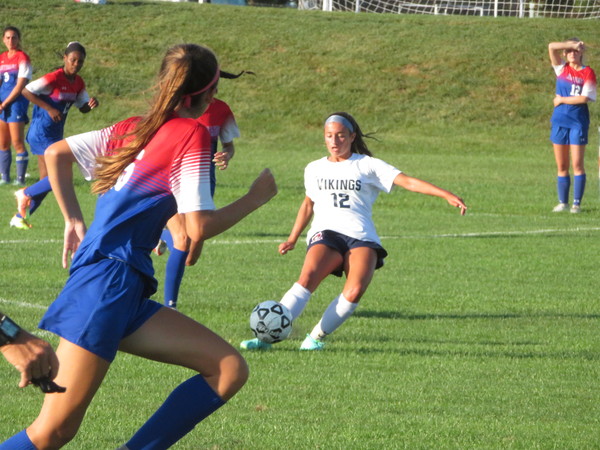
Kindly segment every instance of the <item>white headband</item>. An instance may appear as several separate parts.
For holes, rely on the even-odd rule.
[[[332,115],[325,120],[325,124],[331,123],[332,122],[339,123],[348,128],[351,133],[355,132],[354,131],[354,128],[350,121],[346,118],[340,115]]]

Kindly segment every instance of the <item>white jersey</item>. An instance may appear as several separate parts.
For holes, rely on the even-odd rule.
[[[368,156],[353,153],[351,157],[344,161],[338,162],[331,162],[326,157],[309,163],[305,169],[304,175],[306,194],[314,203],[314,214],[310,229],[307,236],[307,241],[317,232],[325,230],[331,230],[359,240],[381,243],[372,218],[372,207],[380,191],[389,193],[393,187],[396,176],[402,172],[389,164],[379,159]]]

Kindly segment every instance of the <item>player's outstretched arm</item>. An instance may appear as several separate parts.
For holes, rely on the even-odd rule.
[[[298,239],[310,221],[313,215],[314,202],[307,196],[306,196],[298,211],[294,225],[286,241],[280,244],[278,248],[280,254],[285,255],[288,251],[293,250]]]
[[[397,175],[394,181],[394,184],[410,191],[439,197],[444,199],[452,206],[460,208],[461,216],[466,213],[467,206],[462,199],[451,192],[436,186],[428,182],[401,173]]]
[[[269,169],[264,169],[259,176],[255,179],[248,192],[237,200],[222,208],[210,211],[197,211],[185,214],[186,221],[186,231],[192,243],[207,240],[227,230],[251,213],[266,203],[277,194],[277,188],[274,177]]]
[[[67,269],[69,259],[75,252],[79,246],[86,232],[86,228],[82,212],[75,191],[73,183],[73,174],[72,167],[76,160],[66,140],[61,140],[47,148],[45,152],[45,158],[48,171],[49,180],[65,221],[64,242],[62,261],[63,267]]]

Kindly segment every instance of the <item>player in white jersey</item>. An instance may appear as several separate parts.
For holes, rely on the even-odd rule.
[[[340,276],[345,273],[346,279],[342,292],[332,301],[319,322],[301,344],[300,350],[321,350],[324,345],[323,339],[334,331],[351,316],[365,292],[377,268],[381,267],[387,253],[382,247],[372,219],[372,207],[380,191],[390,192],[393,186],[399,186],[411,191],[441,197],[464,214],[467,208],[462,199],[450,192],[408,175],[381,160],[374,158],[363,140],[364,135],[351,115],[341,112],[329,116],[325,122],[324,135],[329,155],[307,165],[304,176],[306,196],[299,210],[295,223],[287,240],[279,245],[279,252],[283,255],[294,248],[299,237],[312,218],[312,223],[307,236],[308,248],[299,279],[283,297],[280,302],[289,309],[294,320],[301,314],[314,291],[329,274]],[[270,348],[271,345],[256,339],[241,342],[241,348],[249,350]]]

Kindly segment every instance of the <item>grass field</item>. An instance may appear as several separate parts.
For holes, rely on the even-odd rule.
[[[242,133],[230,169],[219,174],[216,201],[221,206],[242,194],[262,167],[272,167],[280,192],[272,202],[231,230],[207,243],[199,265],[187,269],[180,297],[180,310],[210,327],[235,345],[249,336],[248,314],[258,301],[279,298],[297,278],[304,255],[302,247],[284,257],[277,255],[277,244],[287,236],[303,196],[302,174],[305,164],[325,154],[321,131],[325,115],[336,110],[351,111],[365,131],[376,131],[379,140],[370,145],[376,155],[409,173],[461,194],[470,208],[465,218],[441,200],[399,191],[379,198],[374,215],[389,256],[353,317],[329,339],[328,349],[315,355],[298,352],[298,345],[342,286],[337,278],[325,280],[296,324],[291,338],[269,352],[247,354],[252,376],[242,392],[175,446],[182,449],[392,449],[586,449],[599,447],[600,408],[599,279],[600,199],[596,166],[599,108],[593,104],[588,158],[588,186],[581,215],[551,213],[555,200],[555,167],[548,138],[554,81],[547,54],[547,42],[577,35],[589,45],[588,64],[600,71],[600,29],[596,21],[534,20],[331,13],[210,5],[116,1],[102,7],[57,0],[0,0],[2,20],[19,26],[38,77],[61,63],[55,55],[71,40],[80,40],[89,51],[82,75],[102,106],[85,117],[72,109],[67,124],[67,135],[93,129],[144,111],[154,74],[167,45],[189,41],[207,44],[217,52],[225,71],[253,70],[257,74],[219,83],[220,97],[232,106]],[[52,195],[33,217],[29,233],[7,228],[13,209],[12,187],[0,187],[0,309],[31,330],[65,283],[67,272],[60,267],[63,222]],[[70,449],[110,449],[123,445],[177,384],[190,376],[189,372],[123,355],[117,358]],[[0,440],[24,428],[37,414],[42,397],[35,389],[18,390],[15,370],[0,362]],[[86,216],[91,222],[95,200],[84,180],[76,180]],[[155,259],[158,280],[163,281],[165,256]],[[31,163],[31,183],[38,169]],[[56,344],[55,336],[39,333]]]

